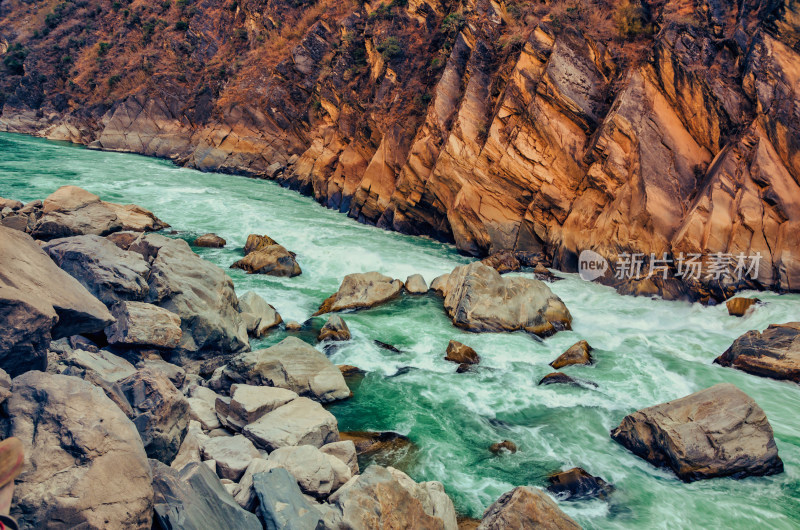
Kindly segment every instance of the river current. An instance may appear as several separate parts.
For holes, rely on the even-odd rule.
[[[577,275],[557,273],[562,279],[549,285],[574,315],[573,328],[540,342],[524,334],[471,334],[453,327],[436,296],[406,297],[375,309],[343,315],[354,338],[328,355],[335,364],[352,364],[369,372],[354,390],[354,398],[331,406],[342,430],[393,430],[409,436],[419,449],[401,463],[414,480],[441,480],[462,514],[476,517],[501,494],[517,485],[546,486],[548,473],[579,466],[617,486],[607,500],[559,501],[559,506],[585,528],[800,528],[800,387],[711,364],[742,332],[800,319],[800,295],[757,294],[766,303],[746,318],[730,317],[724,307],[618,295],[613,289],[581,280]],[[134,203],[153,211],[187,241],[211,231],[228,240],[225,249],[195,249],[201,256],[225,268],[238,259],[248,233],[267,234],[295,253],[304,273],[296,278],[277,278],[228,269],[239,294],[252,290],[261,295],[287,320],[305,321],[348,273],[377,271],[402,280],[417,272],[428,281],[469,261],[449,245],[368,227],[271,182],[179,168],[167,161],[127,154],[99,152],[58,142],[0,133],[0,196],[25,201],[43,198],[64,184],[78,185],[111,202]],[[670,472],[653,467],[610,439],[609,432],[628,413],[700,390],[720,382],[731,382],[755,399],[769,417],[786,471],[778,475],[740,480],[722,478],[685,484]],[[553,371],[547,364],[580,338],[594,346],[593,366],[569,366],[563,372],[596,383],[598,388],[536,385],[543,375]],[[451,338],[469,344],[481,355],[481,364],[473,373],[456,374],[454,364],[443,360],[445,348]],[[488,445],[506,439],[516,442],[517,454],[496,456],[488,451]],[[286,335],[278,331],[252,344],[254,349],[276,343]],[[401,354],[377,347],[375,339],[397,346]]]

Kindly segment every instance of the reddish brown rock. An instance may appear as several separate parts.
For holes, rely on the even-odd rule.
[[[196,238],[193,243],[195,246],[211,248],[223,248],[226,244],[226,240],[215,234],[211,233],[207,233]]]
[[[730,366],[752,374],[777,379],[793,381],[800,384],[800,322],[791,322],[784,324],[772,324],[764,332],[750,331],[735,340],[729,349],[716,359],[715,363],[725,366]]]
[[[461,364],[478,364],[480,361],[480,357],[472,348],[452,339],[448,344],[446,353],[445,360]]]
[[[489,449],[492,453],[498,454],[504,452],[512,453],[512,454],[517,452],[517,447],[515,443],[508,440],[503,440],[505,441],[495,443],[490,446]]]
[[[587,365],[592,363],[592,358],[590,354],[592,349],[586,340],[581,340],[573,345],[552,362],[551,361],[550,366],[557,370],[570,365]]]
[[[760,301],[756,298],[748,298],[737,297],[730,299],[725,303],[729,314],[733,316],[744,316],[750,308]]]

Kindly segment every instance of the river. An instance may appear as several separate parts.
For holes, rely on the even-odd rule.
[[[800,520],[800,386],[752,376],[711,363],[744,331],[800,319],[800,295],[757,294],[766,303],[746,318],[729,317],[725,307],[622,296],[610,288],[582,281],[577,275],[557,273],[564,279],[550,284],[574,315],[573,329],[539,342],[524,334],[471,334],[455,328],[444,314],[441,301],[434,296],[408,297],[375,309],[344,315],[354,339],[329,354],[334,363],[355,365],[369,372],[349,400],[332,406],[341,430],[393,430],[408,435],[420,449],[403,463],[415,480],[441,480],[461,513],[475,517],[504,492],[518,485],[546,486],[548,473],[577,465],[617,486],[608,500],[560,501],[559,506],[586,528],[799,528]],[[203,257],[225,268],[238,259],[248,233],[268,234],[296,254],[304,273],[296,278],[276,278],[229,269],[239,295],[251,289],[267,299],[286,320],[304,321],[349,273],[374,270],[404,280],[410,274],[421,273],[427,281],[469,261],[449,245],[368,227],[271,182],[179,168],[167,161],[127,154],[100,152],[56,142],[0,132],[0,196],[25,201],[43,198],[65,183],[80,186],[109,201],[140,204],[171,224],[177,236],[188,240],[210,231],[228,240],[226,249],[195,249]],[[610,439],[609,432],[626,414],[643,407],[677,398],[720,382],[731,382],[758,401],[772,424],[785,472],[771,477],[706,480],[688,484],[638,458]],[[536,386],[540,378],[553,370],[547,364],[580,338],[594,346],[595,365],[565,367],[565,373],[595,382],[597,389],[558,385]],[[442,359],[450,338],[469,344],[482,356],[481,365],[474,373],[456,374],[455,365]],[[486,447],[505,438],[516,442],[518,453],[494,457]],[[263,348],[283,338],[280,331],[252,344]],[[375,339],[395,345],[402,353],[392,353],[375,345]]]

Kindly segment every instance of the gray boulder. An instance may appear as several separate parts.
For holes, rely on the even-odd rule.
[[[783,464],[779,456],[772,429],[763,410],[746,394],[732,384],[723,383],[673,401],[643,409],[625,417],[619,426],[611,432],[611,437],[640,457],[655,465],[669,467],[684,481],[689,482],[696,480],[724,476],[742,477],[768,475],[783,472]]]
[[[414,274],[408,277],[404,285],[406,292],[413,294],[426,294],[429,290],[427,285],[423,277],[419,274]]]
[[[180,347],[190,357],[204,357],[240,351],[249,347],[246,328],[238,311],[239,303],[234,290],[232,281],[222,269],[196,255],[185,241],[166,238],[158,234],[142,234],[130,247],[130,251],[139,252],[150,263],[149,292],[145,301],[170,310],[181,318],[182,335]]]
[[[105,331],[109,344],[120,344],[168,349],[177,348],[181,342],[182,333],[180,317],[171,311],[151,304],[140,302],[119,302],[112,307],[112,314],[116,321],[106,328]]]
[[[221,403],[217,409],[225,412],[225,423],[228,427],[238,431],[248,424],[255,422],[264,415],[297,398],[298,394],[290,390],[277,387],[256,386],[240,384],[233,384],[230,390],[230,400],[226,401],[218,399],[217,403]]]
[[[59,267],[76,279],[95,296],[107,305],[126,300],[142,300],[147,296],[149,289],[147,281],[150,269],[141,254],[123,250],[106,238],[95,235],[83,235],[52,240],[42,247]]]
[[[269,455],[269,460],[273,465],[287,469],[296,479],[300,487],[304,492],[317,498],[324,498],[337,489],[351,478],[352,474],[347,466],[337,458],[327,455],[314,446],[307,445],[293,447],[289,446],[278,448]]]
[[[559,330],[570,329],[571,323],[571,315],[562,301],[550,289],[543,281],[522,277],[503,277],[494,269],[479,262],[475,262],[468,265],[457,267],[449,274],[442,288],[444,295],[444,308],[456,326],[475,332],[499,332],[524,331],[541,336],[547,336]]]
[[[261,525],[257,516],[242,509],[234,500],[215,474],[203,463],[190,463],[179,472],[152,459],[153,487],[155,491],[155,517],[154,528],[164,530],[197,530],[216,529],[261,530]]]
[[[339,440],[338,426],[336,418],[318,403],[307,398],[300,397],[262,416],[259,420],[244,427],[242,433],[255,443],[260,448],[271,451],[286,446],[309,445],[319,447]]]
[[[338,291],[325,300],[315,315],[352,309],[362,309],[376,306],[393,299],[399,295],[404,287],[402,282],[376,272],[356,273],[345,276]]]
[[[260,386],[273,386],[291,390],[301,395],[311,397],[322,402],[327,402],[350,397],[350,392],[339,369],[323,354],[298,338],[288,337],[278,344],[267,349],[242,353],[233,358],[222,370],[221,385],[226,386],[235,383],[242,383]]]
[[[714,362],[723,366],[729,366],[755,375],[800,383],[800,322],[792,322],[784,324],[772,324],[764,332],[750,331],[736,339],[729,349],[722,354]]]
[[[236,501],[240,506],[249,511],[254,511],[257,505],[257,496],[253,485],[254,479],[254,475],[258,473],[265,473],[278,466],[275,463],[263,458],[254,458],[248,466],[239,482],[239,490],[234,496]]]
[[[239,309],[248,332],[252,336],[257,338],[262,337],[270,330],[282,323],[282,319],[273,306],[269,305],[264,299],[255,293],[251,291],[239,297]]]
[[[28,235],[13,229],[0,227],[0,321],[0,367],[13,377],[29,370],[45,370],[47,349],[51,339],[99,331],[112,322],[113,318],[104,304],[91,295],[79,282],[56,266],[53,262]]]
[[[139,432],[149,457],[168,463],[174,459],[180,447],[188,422],[189,405],[185,397],[173,384],[164,373],[147,366],[119,382],[120,386],[132,409],[130,416]]]
[[[359,474],[359,467],[356,448],[354,442],[351,440],[343,440],[340,441],[329,443],[321,447],[320,451],[326,454],[337,458],[347,465],[353,475]]]
[[[169,466],[178,471],[182,470],[188,464],[193,462],[202,463],[201,447],[210,437],[203,432],[201,424],[194,420],[189,420],[187,430],[177,455]]]
[[[258,512],[264,525],[267,530],[305,530],[317,528],[323,521],[322,515],[315,505],[304,497],[295,479],[284,468],[277,468],[265,473],[256,473],[253,478],[253,486],[259,502]]]
[[[483,518],[477,530],[501,530],[531,528],[551,530],[580,530],[580,526],[562,511],[552,499],[539,489],[525,487],[517,487],[503,495],[485,511]]]
[[[79,378],[31,371],[14,379],[11,394],[6,404],[8,413],[6,434],[20,438],[24,446],[26,465],[16,483],[11,515],[16,518],[22,528],[50,528],[54,524],[65,527],[149,529],[152,521],[153,493],[151,472],[142,442],[134,425],[116,405],[98,388]]]
[[[241,435],[236,435],[231,437],[224,436],[208,438],[200,447],[201,454],[205,460],[215,460],[217,473],[220,477],[236,481],[240,480],[252,460],[262,456],[250,440]]]

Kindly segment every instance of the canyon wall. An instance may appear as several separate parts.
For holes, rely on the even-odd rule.
[[[554,267],[574,272],[581,250],[594,250],[612,264],[604,280],[627,293],[718,301],[745,287],[800,292],[800,3],[796,0],[745,1],[736,5],[715,0],[639,2],[608,0],[533,4],[482,0],[349,3],[344,1],[212,0],[165,2],[85,0],[72,2],[5,0],[0,6],[1,129],[86,144],[91,147],[164,157],[189,167],[274,179],[364,223],[453,242],[464,253],[480,256],[505,250],[533,253]],[[682,258],[691,256],[709,264],[726,258],[729,275],[678,276]],[[736,279],[737,256],[762,256],[757,270]],[[631,255],[641,256],[641,276],[620,270]],[[649,266],[666,257],[668,274],[648,274]]]

